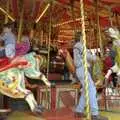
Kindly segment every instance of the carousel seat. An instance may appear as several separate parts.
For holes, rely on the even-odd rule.
[[[5,66],[9,64],[9,59],[7,58],[1,58],[0,61],[0,68],[3,66]]]
[[[29,63],[27,61],[20,59],[20,60],[16,57],[11,61],[7,58],[1,58],[0,61],[0,72],[1,72],[8,69],[15,67],[18,67],[20,65],[26,65]]]

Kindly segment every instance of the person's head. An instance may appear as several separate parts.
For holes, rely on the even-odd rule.
[[[106,49],[104,57],[105,56],[106,57],[110,56],[110,50],[108,49]]]
[[[14,23],[6,23],[8,24],[4,24],[3,27],[3,31],[4,33],[9,32],[11,32],[12,31],[14,27]]]
[[[57,48],[60,49],[66,49],[68,44],[68,42],[64,40],[58,40],[57,44]]]
[[[80,32],[76,32],[75,35],[74,40],[75,38],[75,42],[80,42],[82,39],[82,33]]]
[[[109,41],[107,47],[108,45],[108,47],[110,50],[113,46],[113,42],[111,41]]]

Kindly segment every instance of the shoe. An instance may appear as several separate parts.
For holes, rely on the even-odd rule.
[[[108,120],[108,118],[100,115],[92,115],[91,118],[91,120]]]
[[[75,117],[85,118],[86,116],[84,113],[80,112],[75,112]]]
[[[37,105],[33,111],[33,112],[35,115],[39,115],[42,114],[42,110],[40,108],[39,109]]]
[[[41,105],[38,105],[37,108],[41,110],[42,112],[46,109]]]

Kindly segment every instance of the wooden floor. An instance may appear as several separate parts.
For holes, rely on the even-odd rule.
[[[52,111],[48,111],[43,113],[42,116],[38,116],[38,117],[33,115],[33,114],[30,113],[32,112],[24,112],[16,111],[10,114],[8,118],[8,120],[81,120],[83,119],[77,118],[74,116],[74,113],[70,108],[74,107],[72,98],[68,98],[70,97],[69,95],[64,93],[63,95],[62,93],[62,101],[64,104],[64,108],[58,109],[60,110]],[[110,101],[108,100],[106,104],[107,104],[108,108],[107,106],[108,110],[116,111],[114,112],[108,112],[104,111],[100,112],[100,114],[109,118],[109,120],[120,120],[120,99],[116,99],[116,100],[111,99]],[[103,95],[98,103],[99,103],[100,109],[104,109],[105,103],[106,102],[102,99]],[[114,97],[116,96],[111,96]]]
[[[41,116],[36,116],[32,114],[30,113],[32,112],[24,112],[16,111],[14,112],[9,115],[7,120],[47,120]]]
[[[41,116],[37,116],[37,117],[33,115],[29,112],[22,112],[18,111],[20,112],[16,111],[14,112],[9,115],[8,120],[83,120],[79,118],[77,118],[73,115],[75,114],[69,109],[67,108],[63,108],[57,111],[52,111],[46,112]],[[107,116],[109,119],[110,120],[120,120],[120,113],[106,112],[101,112],[101,115]]]

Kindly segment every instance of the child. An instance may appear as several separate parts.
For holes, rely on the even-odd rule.
[[[3,32],[1,36],[0,34],[0,41],[3,41],[4,43],[4,47],[2,48],[0,48],[0,58],[5,57],[10,58],[8,59],[12,59],[15,55],[15,50],[16,38],[13,32],[12,33],[13,26],[13,22],[12,24],[10,23],[6,23],[8,24],[4,24],[3,28]]]

